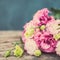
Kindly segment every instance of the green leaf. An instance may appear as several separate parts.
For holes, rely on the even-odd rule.
[[[23,44],[22,37],[20,35],[20,44]]]
[[[60,9],[53,8],[49,9],[53,12],[52,13],[55,18],[56,19],[60,19]]]

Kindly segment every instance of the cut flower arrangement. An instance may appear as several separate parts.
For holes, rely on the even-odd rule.
[[[37,56],[41,55],[41,52],[50,53],[55,53],[59,55],[60,55],[60,20],[55,20],[54,16],[50,16],[49,13],[51,13],[47,8],[43,8],[45,9],[42,9],[36,12],[35,15],[34,15],[32,20],[24,25],[24,29],[22,38],[24,43],[24,48],[28,54],[33,55],[37,55]]]
[[[42,9],[36,12],[34,15],[32,20],[24,25],[24,29],[22,35],[22,40],[24,45],[24,49],[21,49],[23,48],[21,48],[18,46],[17,45],[15,49],[17,50],[14,50],[14,55],[16,56],[20,56],[20,58],[23,54],[23,52],[24,50],[30,55],[39,56],[43,53],[41,52],[50,53],[55,53],[59,55],[60,57],[60,20],[56,19],[58,20],[55,20],[54,16],[49,15],[49,13],[51,13],[47,8],[43,8],[45,9]],[[4,54],[7,56],[9,55],[7,52],[8,55]]]

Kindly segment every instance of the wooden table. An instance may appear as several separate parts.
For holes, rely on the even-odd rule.
[[[40,57],[36,57],[28,55],[26,53],[22,56],[24,57],[18,58],[14,56],[13,55],[7,58],[6,58],[3,56],[6,50],[13,48],[13,44],[12,43],[20,40],[20,37],[22,33],[21,31],[0,31],[0,60],[60,60],[60,57],[55,54],[49,54],[43,53]]]

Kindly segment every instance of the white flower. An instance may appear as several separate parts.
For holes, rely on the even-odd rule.
[[[52,34],[54,35],[60,32],[60,27],[59,23],[60,25],[60,20],[54,20],[56,21],[51,21],[46,24],[46,30]]]
[[[34,55],[35,50],[38,49],[36,42],[32,39],[29,39],[25,41],[25,46],[24,47],[28,54],[33,55]]]
[[[60,41],[58,41],[56,47],[55,52],[56,50],[56,54],[60,56]]]

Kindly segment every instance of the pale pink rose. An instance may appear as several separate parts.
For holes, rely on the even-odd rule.
[[[39,49],[38,48],[37,44],[36,43],[33,39],[27,39],[25,42],[24,48],[27,52],[28,54],[33,55],[34,55],[35,50]]]
[[[49,33],[54,35],[60,32],[60,26],[57,24],[60,24],[60,20],[54,20],[56,21],[51,21],[46,24],[46,29],[48,33],[49,31]]]
[[[38,27],[40,23],[40,20],[33,20],[33,23],[35,27]]]
[[[56,50],[56,54],[60,56],[60,41],[58,41],[56,47],[55,52]]]
[[[26,30],[32,27],[35,28],[35,26],[33,20],[31,20],[31,21],[27,23],[24,25],[24,29]]]
[[[25,35],[24,37],[25,29],[22,33],[22,40],[24,44],[26,40],[26,39]]]

